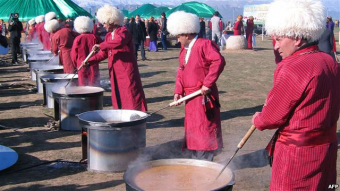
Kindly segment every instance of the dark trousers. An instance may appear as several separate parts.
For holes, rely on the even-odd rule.
[[[12,37],[14,38],[10,38],[11,44],[11,49],[12,59],[12,63],[14,63],[18,61],[17,58],[17,54],[20,53],[20,38],[18,37]]]
[[[161,35],[161,40],[163,48],[161,49],[166,50],[167,50],[167,46],[166,43],[167,39],[166,38],[166,34],[165,36],[162,32]]]
[[[141,56],[144,61],[146,59],[145,54],[144,43],[143,39],[140,43],[141,44],[135,44],[135,55],[137,60],[138,56],[138,53],[137,52],[139,48],[140,45],[141,52]]]
[[[215,155],[215,151],[205,151],[191,150],[191,158],[194,159],[202,160],[213,161],[214,155]]]

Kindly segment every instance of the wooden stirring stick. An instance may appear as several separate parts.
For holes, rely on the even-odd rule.
[[[229,164],[234,157],[238,151],[239,150],[242,148],[252,134],[255,130],[256,128],[253,124],[249,130],[248,130],[246,134],[242,139],[237,146],[237,149],[236,150],[228,162],[223,168],[218,175],[215,180],[217,180],[222,173]]]

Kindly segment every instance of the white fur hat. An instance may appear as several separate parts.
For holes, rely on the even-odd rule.
[[[282,36],[296,38],[303,38],[310,42],[318,40],[322,34],[324,30],[326,22],[325,15],[324,7],[322,3],[318,0],[277,0],[270,4],[265,23],[267,34],[272,35]]]
[[[74,26],[75,30],[79,33],[91,32],[93,29],[93,22],[89,17],[85,16],[80,16],[76,18],[74,22]]]
[[[39,15],[41,16],[37,16],[35,19],[35,22],[38,23],[44,22],[44,20],[45,16],[43,15]]]
[[[124,17],[123,13],[118,9],[115,7],[108,5],[104,5],[104,6],[98,9],[97,14],[97,18],[99,22],[103,24],[105,23],[118,25],[122,25]]]
[[[46,14],[45,17],[45,22],[47,22],[53,19],[56,19],[57,16],[55,12],[50,12]]]
[[[195,34],[199,33],[200,28],[199,19],[197,15],[189,13],[187,13],[183,11],[179,11],[171,14],[168,18],[167,25],[167,29],[169,33],[173,35],[186,34]]]
[[[29,26],[30,25],[32,25],[36,23],[35,19],[34,18],[28,21]]]
[[[56,31],[59,27],[59,21],[55,19],[53,19],[47,22],[45,22],[44,27],[47,32],[52,33]]]

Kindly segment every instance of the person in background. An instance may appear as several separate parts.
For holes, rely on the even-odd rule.
[[[333,49],[332,51],[336,53],[336,44],[334,34],[334,22],[332,21],[332,17],[327,17],[327,28],[331,30],[333,34]]]
[[[18,65],[17,55],[18,54],[20,54],[20,45],[21,33],[23,30],[23,26],[21,22],[19,20],[19,15],[18,13],[14,13],[12,16],[10,22],[9,20],[9,25],[8,30],[10,33],[11,50],[12,56],[12,64]]]
[[[318,41],[318,46],[320,50],[328,54],[333,57],[334,61],[335,59],[335,55],[333,51],[333,36],[334,38],[333,32],[332,30],[326,27],[319,40]]]
[[[64,27],[70,28],[72,31],[74,28],[74,21],[72,17],[68,17],[65,21],[65,23]]]
[[[123,22],[125,27],[128,29],[130,28],[130,24],[128,18],[126,17],[124,17],[124,21]]]
[[[28,25],[29,25],[28,31],[26,36],[26,40],[27,42],[31,42],[37,38],[37,34],[35,24],[35,19],[32,19],[28,21]]]
[[[200,89],[202,94],[185,102],[185,135],[183,147],[187,149],[192,153],[191,158],[212,161],[216,153],[223,147],[221,128],[220,107],[217,87],[216,82],[219,76],[222,72],[226,63],[223,56],[219,52],[219,48],[217,44],[208,39],[198,38],[198,34],[200,30],[199,18],[194,14],[179,11],[173,13],[169,16],[167,29],[172,35],[177,36],[177,38],[184,48],[180,50],[179,59],[179,66],[177,70],[177,74],[174,95],[174,102],[186,95],[188,95]]]
[[[248,49],[253,49],[252,44],[253,31],[254,27],[254,18],[253,16],[249,16],[248,20],[247,18],[246,33],[246,40],[247,38]]]
[[[45,30],[45,29],[44,25],[49,21],[53,19],[56,19],[57,16],[55,12],[50,12],[46,14],[45,13],[44,21],[46,22],[42,22],[42,26],[40,28],[40,35],[39,39],[42,39],[43,49],[46,50],[51,50],[51,34]],[[59,28],[59,25],[58,26]]]
[[[158,27],[158,25],[159,24],[155,23],[154,17],[150,17],[148,25],[148,33],[150,37],[150,41],[149,50],[152,51],[158,51],[157,42]]]
[[[40,15],[35,18],[36,26],[35,26],[38,38],[41,44],[43,42],[41,32],[41,27],[44,27],[44,23],[45,15]]]
[[[162,50],[167,50],[167,35],[169,34],[167,30],[167,19],[165,14],[164,11],[161,15],[161,36]]]
[[[71,51],[74,40],[78,34],[67,27],[61,28],[59,24],[59,20],[53,19],[45,23],[44,27],[47,32],[52,34],[52,40],[51,38],[52,44],[51,51],[55,56],[59,55],[59,62],[64,68],[64,73],[74,73],[76,68],[73,63],[71,59]]]
[[[242,20],[243,19],[242,15],[238,15],[237,20],[234,25],[234,35],[243,35],[244,28]]]
[[[232,31],[233,29],[231,22],[232,21],[228,21],[227,24],[226,28],[223,30],[228,31]]]
[[[220,42],[222,29],[223,29],[223,24],[221,27],[221,18],[219,17],[219,13],[220,12],[216,11],[210,21],[211,25],[210,27],[212,32],[212,41],[213,41],[217,44],[221,43]]]
[[[2,36],[6,36],[8,32],[7,27],[4,21],[2,20],[4,19],[0,19],[0,33]]]
[[[89,59],[89,65],[103,60],[108,59],[108,66],[111,84],[112,95],[111,95],[113,107],[115,109],[127,109],[143,111],[147,111],[147,105],[138,68],[136,57],[134,55],[134,46],[132,36],[126,27],[121,26],[123,22],[123,13],[118,9],[109,5],[105,5],[98,10],[97,14],[97,18],[99,22],[104,24],[104,26],[108,32],[105,38],[105,41],[100,44],[93,45],[93,50],[98,51],[96,54]]]
[[[105,29],[101,23],[98,22],[94,24],[93,34],[97,35],[98,36],[102,39],[102,41],[104,40],[107,33],[106,29]]]
[[[337,122],[339,118],[340,102],[340,71],[339,64],[335,62],[333,58],[327,54],[318,50],[317,41],[322,34],[325,27],[324,20],[325,8],[320,0],[277,0],[270,4],[265,22],[267,35],[272,35],[276,42],[274,49],[278,50],[283,59],[277,66],[274,73],[273,86],[269,92],[261,112],[256,112],[251,121],[257,129],[261,131],[268,129],[278,129],[266,148],[269,152],[272,169],[270,186],[269,190],[275,191],[302,190],[308,191],[313,190],[328,190],[330,185],[335,185],[337,180],[337,172],[336,168],[338,147],[337,132]]]
[[[138,50],[140,46],[141,55],[143,62],[145,59],[146,61],[144,44],[146,40],[146,32],[145,23],[142,21],[141,20],[139,15],[136,15],[135,18],[135,23],[132,23],[130,26],[130,31],[132,35],[135,48],[134,48],[136,59],[138,58]]]
[[[332,22],[332,17],[327,17],[327,28],[328,28],[333,31],[334,31],[334,27],[335,25],[333,21]]]
[[[206,30],[205,24],[204,17],[200,17],[200,26],[199,37],[202,38],[206,38],[206,37],[205,28]]]
[[[84,16],[80,16],[75,19],[74,24],[75,31],[80,34],[80,35],[75,38],[72,47],[71,53],[71,57],[73,64],[75,68],[79,68],[83,62],[90,53],[94,45],[102,42],[100,37],[91,33],[93,28],[93,21],[88,17]],[[78,73],[78,86],[100,86],[100,81],[99,62],[93,62],[90,66],[86,66],[81,69]]]
[[[135,25],[135,17],[131,16],[133,17],[130,17],[129,23],[129,27],[128,29],[131,33],[131,27],[134,23]]]

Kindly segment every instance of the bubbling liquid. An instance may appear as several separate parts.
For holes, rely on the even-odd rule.
[[[135,182],[137,186],[143,190],[149,191],[150,190],[213,190],[224,186],[232,180],[232,175],[227,173],[222,173],[220,177],[216,180],[215,180],[220,170],[213,169],[206,167],[200,166],[178,165],[168,165],[166,166],[159,166],[150,168],[139,173],[135,178]]]

